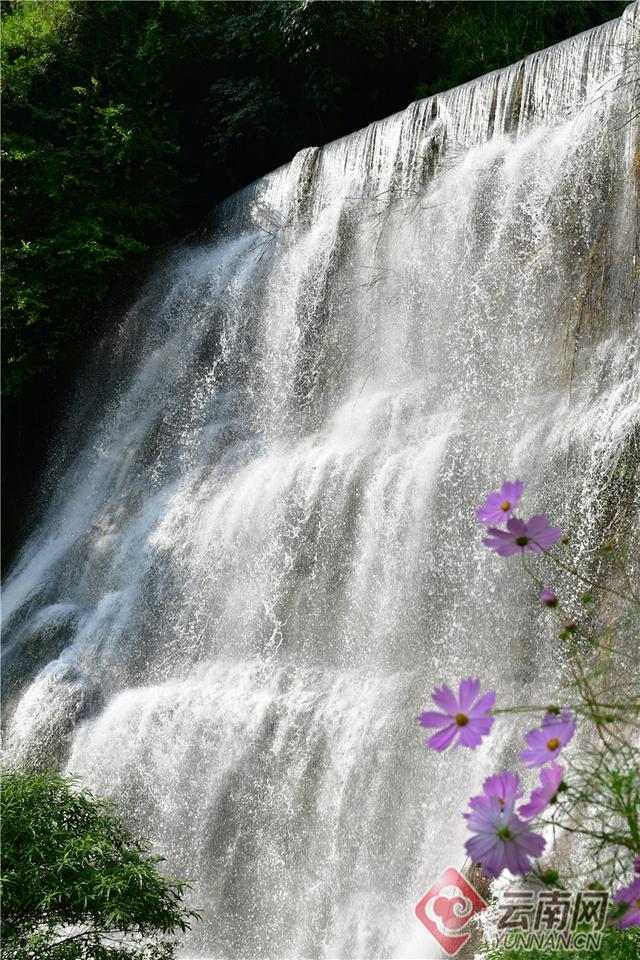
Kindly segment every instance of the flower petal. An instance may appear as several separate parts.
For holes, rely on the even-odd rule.
[[[505,542],[505,543],[513,541],[513,535],[507,531],[491,527],[493,528],[489,528],[487,540],[491,540],[494,539],[500,542]]]
[[[500,493],[503,500],[509,500],[514,508],[521,497],[523,486],[522,480],[515,480],[517,481],[503,483]]]
[[[460,728],[460,736],[456,746],[458,747],[462,746],[470,749],[474,749],[480,745],[485,734],[470,724],[467,725],[467,726]]]
[[[574,723],[574,718],[572,712],[564,707],[559,713],[548,711],[543,717],[541,727],[543,728],[560,724],[569,724]]]
[[[487,691],[468,712],[470,717],[474,718],[486,713],[493,708],[496,698],[496,691]]]
[[[486,778],[483,784],[484,793],[488,795],[503,798],[510,794],[516,795],[518,790],[520,779],[518,774],[510,771],[504,771],[500,773]]]
[[[522,875],[531,871],[531,864],[525,852],[520,848],[516,842],[509,842],[505,844],[505,856],[507,868],[514,875]]]
[[[532,536],[538,533],[542,533],[550,528],[549,521],[547,517],[543,515],[534,515],[527,521],[526,526],[529,533]]]
[[[458,702],[454,693],[446,684],[432,692],[432,698],[435,704],[447,713],[453,716],[459,711]]]
[[[451,717],[446,714],[434,711],[426,711],[419,714],[418,719],[422,727],[427,728],[440,728],[451,723]]]
[[[444,750],[450,745],[459,729],[453,722],[451,726],[444,729],[431,736],[426,742],[427,746],[439,752]]]
[[[468,678],[460,681],[458,693],[458,699],[459,707],[461,712],[468,713],[473,703],[480,691],[480,682],[478,679]]]
[[[544,549],[548,549],[556,543],[561,538],[562,534],[561,528],[550,528],[547,530],[534,535],[534,542]]]
[[[492,851],[495,846],[495,837],[486,835],[476,835],[467,839],[465,846],[470,856],[476,861],[480,861]]]
[[[541,855],[546,845],[546,839],[539,834],[532,832],[526,832],[518,836],[517,840],[518,844],[522,847],[529,856],[536,858]]]
[[[508,533],[515,537],[520,537],[526,535],[527,531],[527,527],[523,520],[512,516],[507,523],[507,527]]]

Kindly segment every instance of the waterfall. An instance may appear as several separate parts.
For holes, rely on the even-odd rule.
[[[434,96],[323,148],[307,150],[216,208],[199,243],[182,244],[157,268],[134,305],[97,348],[83,371],[44,477],[42,519],[25,544],[4,587],[5,754],[14,762],[64,766],[100,795],[111,797],[168,859],[167,871],[192,881],[191,901],[204,916],[184,941],[185,956],[222,958],[403,958],[433,956],[433,947],[413,907],[444,866],[463,863],[464,822],[459,811],[487,772],[514,760],[520,724],[502,724],[478,750],[436,756],[424,750],[416,718],[436,684],[476,675],[506,703],[552,694],[563,681],[562,650],[516,560],[497,559],[481,545],[473,508],[505,478],[526,481],[525,512],[544,512],[568,529],[585,563],[627,494],[640,414],[638,338],[638,4],[621,18],[449,92]]]

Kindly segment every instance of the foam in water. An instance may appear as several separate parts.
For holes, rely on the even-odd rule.
[[[210,240],[174,251],[84,373],[47,480],[47,509],[5,585],[6,754],[16,762],[63,763],[99,793],[112,796],[169,859],[168,870],[193,880],[193,902],[204,914],[184,944],[188,956],[298,958],[420,957],[430,948],[412,908],[442,867],[463,861],[461,806],[489,768],[514,760],[515,731],[503,727],[476,752],[435,758],[423,749],[415,718],[435,684],[474,674],[516,702],[556,688],[564,671],[551,629],[516,564],[493,557],[481,546],[472,508],[504,477],[527,481],[527,507],[571,527],[585,559],[612,514],[607,494],[615,468],[629,462],[640,411],[637,332],[638,10],[633,4],[623,18],[426,102],[321,149],[308,151],[223,204],[212,217]]]

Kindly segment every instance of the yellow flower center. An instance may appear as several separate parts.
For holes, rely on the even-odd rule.
[[[469,719],[468,716],[463,713],[457,713],[454,719],[457,726],[462,727],[466,725]]]
[[[551,751],[556,750],[560,745],[560,740],[557,738],[551,738],[547,743],[547,748]]]
[[[510,511],[511,505],[510,501],[506,500],[501,505],[500,509],[504,512]]]

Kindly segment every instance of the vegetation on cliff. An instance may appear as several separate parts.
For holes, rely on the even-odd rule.
[[[85,791],[76,791],[71,780],[54,773],[35,773],[5,770],[2,777],[2,903],[2,945],[5,956],[22,960],[44,958],[51,960],[168,960],[174,955],[175,931],[185,931],[197,914],[184,908],[182,900],[185,884],[162,876],[157,868],[162,858],[150,856],[147,845],[133,836],[120,816],[115,815],[114,806]]]

